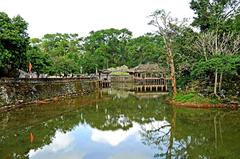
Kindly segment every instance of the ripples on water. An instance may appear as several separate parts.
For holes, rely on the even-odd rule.
[[[238,158],[240,153],[240,115],[239,111],[224,110],[216,109],[197,109],[175,108],[164,103],[164,96],[157,94],[138,94],[130,92],[111,90],[106,92],[100,92],[92,94],[88,96],[42,105],[33,105],[0,114],[0,159],[6,159],[13,158],[50,159],[134,159],[169,158]]]

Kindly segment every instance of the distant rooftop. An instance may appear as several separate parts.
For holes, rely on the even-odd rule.
[[[160,68],[158,64],[141,64],[129,70],[129,72],[140,72],[138,73],[143,72],[165,72],[165,69],[164,68]]]

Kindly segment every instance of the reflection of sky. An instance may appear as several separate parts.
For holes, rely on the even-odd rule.
[[[96,142],[108,144],[112,146],[117,146],[122,142],[128,138],[132,135],[135,135],[139,129],[139,127],[137,126],[135,126],[133,127],[127,131],[121,130],[121,129],[114,131],[102,131],[97,129],[93,129],[92,131],[91,140]]]
[[[143,145],[140,140],[139,129],[140,131],[141,127],[138,123],[133,123],[133,127],[126,131],[120,129],[115,131],[104,131],[93,128],[87,125],[80,125],[76,127],[70,132],[64,133],[60,131],[56,131],[55,136],[52,141],[52,143],[36,150],[31,150],[29,153],[30,158],[35,159],[44,159],[42,158],[51,159],[98,159],[124,159],[133,158],[140,159],[148,159],[153,158],[154,154],[157,150],[153,150],[149,147]],[[143,125],[147,129],[151,129],[152,126],[158,126],[164,124],[164,122],[154,122],[150,124]]]

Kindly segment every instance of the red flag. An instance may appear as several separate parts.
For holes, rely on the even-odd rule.
[[[30,132],[29,136],[30,134],[29,138],[30,136],[30,143],[32,143],[34,139],[34,136],[32,132]]]
[[[32,73],[32,64],[30,62],[28,68],[29,73]]]

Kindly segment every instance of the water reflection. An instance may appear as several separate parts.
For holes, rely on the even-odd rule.
[[[149,153],[146,153],[146,149],[143,145],[135,146],[135,144],[139,145],[139,138],[138,133],[140,126],[139,124],[134,124],[134,126],[127,131],[120,130],[110,131],[102,131],[97,129],[93,129],[89,126],[78,125],[75,129],[69,132],[65,133],[57,131],[53,139],[52,138],[52,143],[36,150],[30,150],[29,157],[34,159],[51,158],[79,158],[77,159],[86,158],[91,158],[95,159],[102,158],[115,158],[124,157],[126,155],[133,157],[147,158],[151,158],[151,150],[149,149]],[[138,149],[133,150],[134,147]],[[130,149],[128,148],[133,147]]]
[[[131,128],[127,131],[121,130],[121,129],[113,131],[107,130],[109,131],[102,131],[97,129],[93,129],[91,133],[91,140],[95,142],[106,144],[108,144],[112,146],[117,146],[123,142],[128,139],[129,136],[134,135],[136,134],[139,129],[139,125],[133,124],[133,127]]]
[[[69,151],[71,147],[69,147],[73,144],[74,138],[70,133],[64,133],[58,130],[57,130],[54,137],[53,138],[51,142],[53,142],[52,143],[48,145],[41,148],[39,148],[36,150],[30,150],[29,154],[28,152],[30,158],[45,158],[49,157],[52,158],[54,154],[55,156],[53,157],[57,158],[61,157],[59,156],[62,151],[66,152],[70,152]],[[64,154],[67,155],[71,155],[69,154]],[[62,157],[62,154],[61,155]]]
[[[140,159],[161,158],[237,158],[240,147],[240,134],[238,133],[240,129],[240,114],[238,111],[220,110],[181,109],[172,107],[164,103],[164,96],[147,96],[143,98],[132,92],[112,90],[107,90],[89,96],[67,100],[39,106],[34,105],[15,110],[7,113],[0,114],[0,158],[30,158],[35,159],[50,158],[78,158],[89,159],[110,158],[114,159],[121,158],[136,158]]]

